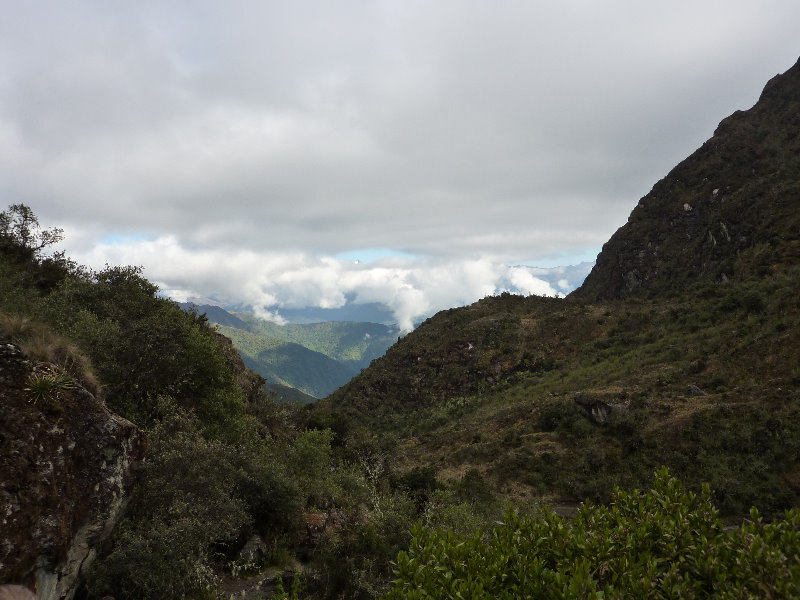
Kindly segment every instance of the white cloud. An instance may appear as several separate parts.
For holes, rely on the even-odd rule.
[[[479,298],[507,290],[525,294],[554,295],[559,294],[550,284],[534,275],[535,269],[519,266],[510,267],[487,259],[464,260],[439,259],[387,258],[365,264],[328,257],[319,258],[303,254],[261,254],[243,251],[232,253],[216,250],[194,251],[183,248],[173,236],[151,240],[123,239],[117,243],[100,245],[89,252],[75,256],[80,262],[99,269],[111,258],[112,264],[130,264],[143,266],[145,275],[178,301],[195,296],[211,296],[225,304],[247,303],[261,317],[281,322],[280,309],[301,307],[340,308],[351,298],[354,303],[382,303],[392,311],[400,328],[406,331],[412,329],[415,322],[439,310],[472,302]]]
[[[449,302],[466,303],[502,286],[534,291],[540,288],[532,272],[502,266],[508,264],[564,264],[597,250],[624,221],[641,195],[710,136],[721,118],[752,105],[767,80],[796,61],[800,4],[793,0],[638,3],[629,0],[497,3],[406,0],[290,3],[216,2],[166,3],[149,0],[125,3],[78,0],[67,3],[4,2],[0,31],[0,191],[7,203],[29,203],[45,225],[65,228],[69,253],[98,263],[141,262],[167,287],[241,296],[240,301],[267,306],[337,306],[348,292],[386,302],[406,321]],[[417,259],[372,262],[360,267],[320,258],[388,247]],[[100,243],[109,236],[145,234],[151,243],[116,246]]]

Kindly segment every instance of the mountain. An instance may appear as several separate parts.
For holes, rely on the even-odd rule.
[[[394,441],[396,465],[410,473],[429,468],[442,480],[456,481],[475,469],[512,500],[537,499],[574,502],[584,499],[609,500],[614,486],[644,487],[655,468],[665,464],[693,487],[709,481],[724,515],[744,514],[753,503],[772,515],[800,503],[800,418],[800,182],[800,63],[768,83],[756,106],[723,120],[712,138],[668,174],[634,209],[627,223],[607,242],[583,285],[565,299],[525,297],[504,294],[436,314],[388,350],[365,371],[316,406],[333,419],[342,417]]]
[[[750,162],[718,164],[736,184],[712,194],[726,209],[697,212],[697,221],[666,223],[677,201],[686,214],[698,210],[681,194],[704,183],[690,178],[664,188],[669,197],[652,196],[653,213],[640,209],[598,256],[596,270],[581,289],[565,299],[522,297],[506,293],[434,315],[333,395],[309,407],[276,404],[262,389],[262,379],[247,369],[232,343],[200,317],[166,301],[136,267],[81,268],[61,253],[46,257],[40,250],[59,238],[58,229],[37,233],[38,221],[24,204],[0,213],[0,472],[0,494],[9,506],[0,527],[0,584],[38,581],[41,598],[263,596],[278,588],[275,565],[295,592],[301,584],[312,598],[373,598],[396,582],[388,597],[406,597],[410,590],[486,590],[484,583],[505,592],[512,578],[543,590],[602,590],[694,598],[718,587],[753,596],[797,598],[798,512],[782,513],[800,504],[800,267],[797,261],[797,135],[778,114],[798,114],[797,68],[771,82],[758,104],[714,136],[719,147],[764,143],[773,151],[761,178]],[[349,343],[336,343],[336,329],[316,338],[316,347],[351,361],[365,361],[374,335],[355,329]],[[284,346],[324,355],[295,341],[278,340],[229,322],[260,354]],[[717,154],[696,154],[681,165],[685,176],[707,177]],[[558,512],[571,512],[582,499],[613,502],[613,506],[584,506],[570,522],[530,501],[550,501]],[[719,243],[716,217],[739,234],[739,249]],[[709,234],[710,251],[692,243]],[[730,523],[741,525],[726,532],[716,510]],[[246,315],[232,315],[250,328]],[[755,197],[758,214],[748,213]]]
[[[221,333],[232,340],[248,367],[267,379],[280,396],[304,400],[326,396],[346,383],[373,360],[382,355],[397,338],[399,332],[395,327],[374,323],[336,321],[315,323],[282,325],[261,319],[246,313],[231,313],[217,306],[205,305],[181,304],[182,308],[204,315],[210,323],[216,324]],[[292,388],[302,392],[300,396],[282,388]]]
[[[800,191],[800,66],[799,62],[785,73],[769,81],[755,106],[746,111],[737,111],[720,123],[712,138],[675,168],[638,202],[626,223],[605,244],[594,268],[574,297],[586,300],[597,300],[670,294],[685,287],[705,282],[742,281],[767,275],[798,263],[800,258],[800,212],[796,209]]]
[[[246,323],[221,307],[214,305],[200,305],[193,303],[178,303],[184,310],[197,313],[197,314],[204,315],[209,322],[240,329],[247,329],[248,327]]]
[[[348,295],[345,303],[342,307],[336,308],[305,307],[301,308],[280,308],[279,314],[290,323],[297,324],[307,324],[325,322],[367,322],[391,325],[395,322],[394,313],[381,303],[356,303],[354,296]]]
[[[295,343],[233,327],[217,325],[217,330],[231,340],[248,367],[266,379],[268,383],[296,389],[314,398],[321,397],[344,384],[356,374],[352,370],[333,359]]]

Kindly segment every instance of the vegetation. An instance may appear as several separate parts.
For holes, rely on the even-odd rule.
[[[608,502],[615,486],[644,487],[656,467],[665,464],[694,490],[709,482],[724,517],[744,516],[753,504],[773,517],[800,502],[796,463],[800,440],[797,366],[800,359],[800,312],[797,305],[800,270],[793,268],[767,279],[698,288],[682,299],[586,305],[577,302],[507,296],[487,298],[469,307],[438,314],[396,345],[372,367],[318,407],[340,413],[397,441],[402,468],[431,467],[445,480],[474,467],[486,474],[494,490],[511,498],[576,503],[586,498]],[[603,423],[579,407],[579,400],[606,407],[610,414]],[[493,336],[497,330],[504,331],[499,343]]]
[[[242,355],[246,365],[272,383],[297,389],[314,398],[325,397],[348,381],[362,369],[368,367],[371,361],[382,355],[397,338],[398,332],[396,328],[374,323],[332,322],[281,325],[242,313],[230,313],[218,307],[183,304],[184,308],[205,315],[223,335],[231,339],[235,347]]]
[[[725,530],[711,501],[707,486],[699,495],[687,491],[665,469],[658,472],[650,492],[616,490],[609,506],[583,505],[573,519],[561,518],[546,506],[530,515],[512,511],[487,534],[477,532],[464,536],[448,530],[415,526],[409,550],[398,553],[395,584],[384,599],[501,599],[534,598],[550,599],[625,598],[796,598],[800,593],[800,511],[790,511],[784,518],[765,525],[755,508],[740,529]]]
[[[768,86],[755,108],[724,121],[713,139],[652,189],[598,259],[598,267],[585,286],[567,299],[499,295],[431,317],[329,398],[310,406],[276,403],[226,338],[202,317],[159,297],[136,267],[109,267],[94,273],[45,250],[61,233],[41,230],[30,208],[17,204],[0,214],[0,339],[16,344],[37,366],[28,388],[32,402],[58,402],[59,395],[81,386],[144,430],[150,442],[127,513],[99,557],[84,590],[86,598],[223,598],[230,579],[274,566],[284,572],[276,596],[324,598],[590,598],[798,598],[800,501],[800,246],[797,208],[800,65]],[[264,337],[270,325],[219,315],[249,363],[280,346]],[[353,362],[370,356],[365,331],[341,344],[333,332],[315,331],[320,355]],[[297,349],[308,343],[303,329],[289,329]]]
[[[16,344],[37,366],[28,384],[31,401],[56,405],[61,393],[80,387],[101,398],[113,410],[136,424],[148,434],[147,452],[126,515],[100,554],[82,592],[89,597],[152,598],[221,597],[228,578],[270,567],[297,569],[302,559],[305,575],[287,589],[296,596],[302,578],[305,593],[322,597],[373,598],[388,586],[391,560],[408,539],[408,531],[418,515],[417,507],[388,466],[388,450],[369,438],[337,425],[337,435],[304,407],[277,403],[264,390],[263,379],[247,369],[229,341],[201,318],[156,295],[157,289],[134,267],[108,267],[96,273],[79,267],[62,256],[45,256],[42,236],[28,207],[11,207],[0,220],[8,225],[0,242],[0,339]],[[247,558],[240,552],[255,535],[267,548]]]

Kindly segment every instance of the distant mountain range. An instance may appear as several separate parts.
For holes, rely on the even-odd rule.
[[[396,327],[379,323],[344,321],[330,321],[311,323],[293,323],[282,325],[261,319],[251,314],[228,311],[218,306],[204,304],[180,303],[181,308],[204,314],[210,323],[216,324],[219,332],[231,339],[247,366],[267,379],[270,389],[281,399],[308,401],[327,396],[346,383],[384,353],[398,339],[399,331]]]

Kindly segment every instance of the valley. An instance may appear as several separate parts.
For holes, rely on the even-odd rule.
[[[220,332],[231,340],[248,367],[266,379],[268,384],[279,397],[307,403],[328,395],[343,385],[388,349],[400,337],[397,327],[374,323],[341,321],[281,325],[245,313],[232,313],[216,306],[183,303],[181,308],[205,316]]]
[[[755,106],[723,119],[712,137],[653,186],[607,243],[583,284],[564,298],[499,294],[435,314],[403,337],[390,326],[346,321],[280,325],[209,306],[181,306],[163,297],[137,266],[110,266],[96,272],[46,248],[63,236],[60,229],[42,230],[31,208],[15,203],[0,214],[0,381],[4,410],[0,415],[0,497],[6,505],[0,552],[0,583],[36,584],[50,598],[214,598],[268,573],[280,573],[268,583],[278,598],[708,598],[796,598],[800,592],[800,202],[800,62],[768,82]],[[299,402],[282,402],[277,384],[300,390]],[[245,596],[263,595],[259,589],[241,588]]]

